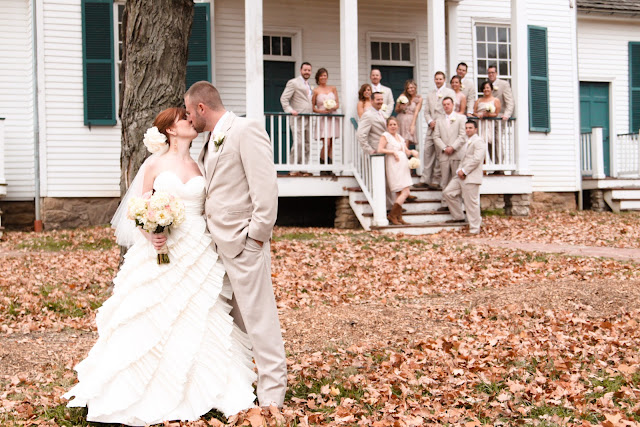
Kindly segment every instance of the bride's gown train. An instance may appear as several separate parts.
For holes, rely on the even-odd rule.
[[[255,379],[249,340],[233,322],[227,300],[231,298],[231,289],[223,284],[224,267],[212,247],[203,216],[205,178],[196,176],[184,184],[174,172],[166,171],[158,175],[154,183],[154,189],[176,195],[184,201],[186,220],[168,234],[170,264],[158,265],[156,252],[142,234],[127,253],[121,269],[114,280],[114,293],[98,311],[96,318],[99,338],[87,357],[76,366],[79,382],[63,397],[72,398],[68,406],[88,406],[88,421],[120,423],[137,426],[159,423],[168,420],[195,420],[214,407],[228,416],[252,406],[255,398],[252,384]]]

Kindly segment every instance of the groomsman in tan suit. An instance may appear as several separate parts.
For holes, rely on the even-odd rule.
[[[467,100],[467,109],[466,113],[472,115],[475,102],[477,98],[477,88],[474,80],[470,78],[466,78],[468,67],[466,63],[462,62],[458,64],[456,71],[457,75],[461,77],[461,89],[462,93],[466,96]]]
[[[441,70],[435,73],[434,80],[436,88],[426,96],[426,107],[424,113],[427,124],[428,125],[423,157],[423,171],[419,182],[413,186],[419,188],[442,189],[437,183],[439,180],[439,172],[436,168],[436,155],[433,137],[437,119],[444,116],[444,110],[442,104],[442,100],[447,97],[454,99],[456,95],[453,90],[445,86],[445,75]]]
[[[232,309],[231,314],[239,328],[246,331],[251,342],[258,373],[257,397],[261,406],[277,405],[281,408],[285,396],[287,381],[286,359],[276,304],[271,281],[270,240],[277,213],[278,194],[272,147],[263,125],[256,121],[238,117],[231,112],[226,111],[216,88],[208,82],[201,81],[193,84],[184,97],[189,120],[198,132],[211,131],[211,138],[204,145],[199,156],[198,163],[207,182],[206,189],[205,211],[207,226],[216,249],[226,269],[225,281],[233,290]],[[221,143],[211,142],[221,138]]]
[[[454,104],[453,98],[447,97],[442,101],[445,115],[436,120],[436,126],[434,132],[434,141],[442,174],[440,184],[443,189],[446,188],[458,169],[459,164],[461,159],[460,154],[460,150],[466,141],[465,132],[465,128],[466,116],[453,112]]]
[[[372,93],[379,92],[383,94],[384,98],[383,107],[380,108],[386,120],[393,112],[395,103],[392,92],[390,88],[381,84],[381,74],[380,70],[375,68],[371,70],[370,77]]]
[[[284,112],[297,116],[301,113],[304,114],[309,114],[313,112],[311,101],[312,90],[309,81],[312,71],[311,63],[303,62],[300,69],[300,76],[294,78],[288,81],[280,99]],[[290,154],[290,162],[297,164],[309,163],[310,141],[310,117],[294,117],[289,122],[294,139]]]
[[[504,121],[512,117],[515,111],[515,106],[511,86],[506,80],[497,79],[497,66],[490,66],[488,69],[488,80],[493,84],[493,96],[499,99],[502,107],[502,120]]]
[[[364,152],[368,154],[374,154],[378,146],[382,133],[386,131],[386,120],[382,113],[381,108],[384,102],[384,94],[376,92],[371,95],[371,107],[364,112],[358,124],[358,129],[356,135],[358,142],[361,146]]]
[[[481,220],[479,189],[482,182],[483,172],[482,167],[485,155],[486,147],[485,143],[477,134],[477,121],[467,121],[465,125],[465,132],[469,140],[462,148],[462,160],[455,176],[443,192],[443,197],[448,206],[453,219],[445,222],[452,223],[459,223],[464,222],[463,201],[469,224],[469,233],[478,234],[480,230]]]

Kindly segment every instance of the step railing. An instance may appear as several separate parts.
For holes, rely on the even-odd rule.
[[[586,133],[580,133],[580,158],[581,176],[590,176],[593,174],[592,163],[591,140],[592,132]]]
[[[627,134],[617,134],[615,141],[614,152],[616,155],[616,163],[614,169],[616,172],[616,176],[627,177],[640,177],[640,139],[638,133],[629,133]]]
[[[324,171],[340,173],[347,169],[344,153],[344,114],[299,114],[295,116],[289,113],[275,112],[265,112],[265,125],[273,147],[275,167],[278,172],[308,172],[317,174]]]
[[[376,154],[370,155],[364,152],[357,142],[357,124],[356,120],[352,118],[350,127],[352,134],[352,152],[353,168],[352,172],[373,212],[373,218],[372,225],[377,226],[384,226],[388,225],[388,220],[386,214],[386,197],[385,154]]]

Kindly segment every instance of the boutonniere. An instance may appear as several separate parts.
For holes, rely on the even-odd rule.
[[[461,85],[461,90],[464,90],[465,88],[465,86],[463,85]]]
[[[443,94],[439,93],[438,94],[438,98],[442,98],[443,96]]]
[[[456,117],[452,115],[450,118],[451,123],[452,122],[456,121]]]
[[[215,152],[219,151],[220,148],[224,142],[226,135],[222,132],[218,134],[213,138],[213,142],[215,147]]]

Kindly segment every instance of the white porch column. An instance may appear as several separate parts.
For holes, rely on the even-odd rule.
[[[434,74],[438,71],[446,72],[446,53],[445,20],[445,0],[427,0],[428,12],[427,11],[428,25],[428,54],[429,72],[428,81],[433,81]]]
[[[353,132],[346,131],[352,127],[350,119],[357,118],[357,97],[352,95],[357,93],[359,89],[358,80],[358,0],[340,0],[340,49],[341,81],[342,95],[340,98],[341,108],[344,115],[345,115],[342,134],[344,143],[344,164],[350,164],[353,160],[351,155],[352,151],[351,147],[357,142],[353,140]]]
[[[246,82],[246,117],[264,121],[264,75],[262,38],[263,36],[263,0],[245,0],[245,60]]]
[[[530,175],[528,142],[529,134],[529,86],[528,47],[528,36],[526,4],[526,0],[511,0],[511,42],[512,64],[512,88],[516,110],[515,132],[516,154],[516,162],[517,174]]]
[[[5,155],[4,157],[5,149],[5,137],[4,124],[5,118],[0,117],[0,153],[3,153],[3,155],[0,159],[0,198],[6,196],[7,190],[7,185],[5,175]]]
[[[457,14],[458,5],[458,1],[447,1],[447,31],[448,37],[447,41],[448,45],[448,64],[449,66],[447,76],[447,81],[450,81],[451,77],[455,75],[458,62],[468,62],[463,60],[459,57],[458,30],[458,12]]]

